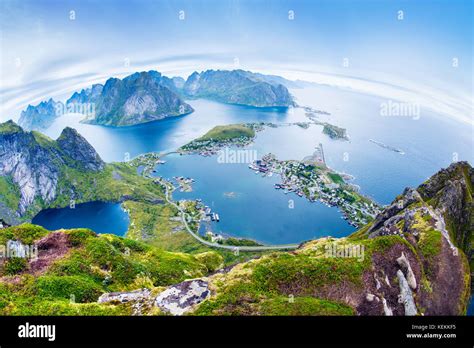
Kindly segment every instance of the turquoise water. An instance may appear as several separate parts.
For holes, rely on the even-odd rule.
[[[362,192],[382,204],[389,204],[406,186],[416,187],[441,168],[449,166],[453,161],[464,160],[474,163],[473,134],[472,126],[456,122],[431,110],[421,109],[419,120],[408,117],[381,117],[380,106],[386,100],[326,86],[291,90],[299,104],[330,112],[331,116],[320,116],[320,120],[346,128],[350,138],[349,142],[333,140],[321,133],[322,126],[311,126],[308,130],[295,126],[266,129],[259,133],[255,143],[250,148],[257,151],[258,158],[271,151],[280,159],[301,159],[311,154],[319,143],[323,144],[327,164],[333,169],[351,174]],[[221,220],[204,227],[221,233],[248,238],[271,244],[299,242],[321,236],[344,236],[354,230],[340,216],[337,208],[330,208],[318,203],[312,203],[293,194],[286,195],[272,187],[278,177],[262,178],[248,169],[246,164],[219,165],[215,157],[183,156],[168,156],[167,163],[159,168],[157,174],[169,178],[176,176],[191,176],[196,180],[193,193],[174,192],[174,199],[201,199],[220,215]],[[123,161],[143,153],[175,149],[200,136],[216,125],[251,122],[295,122],[307,120],[302,109],[262,109],[224,104],[203,100],[189,101],[196,111],[189,115],[132,127],[114,128],[80,124],[81,115],[68,115],[58,119],[46,133],[55,139],[66,125],[74,127],[91,143],[105,161]],[[50,229],[79,227],[88,227],[98,232],[125,233],[128,225],[128,218],[118,205],[89,203],[74,209],[45,210],[32,221]],[[370,142],[369,138],[405,151],[404,155],[384,149]],[[289,200],[294,200],[294,209],[289,209]],[[467,313],[473,314],[472,300]]]
[[[175,189],[173,196],[174,200],[199,198],[221,217],[219,222],[213,222],[204,228],[223,234],[247,238],[270,244],[276,244],[295,243],[324,236],[344,236],[355,230],[341,216],[337,208],[326,206],[318,202],[311,203],[306,199],[291,193],[286,195],[282,191],[274,189],[274,184],[280,182],[278,176],[263,177],[248,168],[248,164],[219,163],[217,156],[205,157],[197,155],[184,156],[176,155],[167,155],[165,164],[156,166],[157,171],[154,175],[163,177],[171,180],[175,176],[181,175],[195,179],[192,192],[181,192]]]
[[[327,164],[333,169],[355,175],[354,183],[360,186],[360,191],[382,204],[388,204],[407,186],[416,187],[441,168],[448,166],[453,160],[467,160],[473,163],[472,128],[450,120],[431,111],[422,109],[418,120],[406,117],[380,117],[381,99],[325,86],[314,88],[292,90],[299,104],[330,112],[331,116],[320,116],[320,120],[329,122],[347,129],[350,141],[333,140],[322,133],[322,126],[311,126],[308,130],[297,126],[270,128],[258,133],[258,137],[250,149],[255,150],[258,158],[271,151],[280,159],[292,159],[299,160],[312,153],[319,143],[323,144]],[[248,169],[246,164],[219,165],[214,157],[183,156],[179,158],[169,157],[166,164],[158,170],[164,177],[189,176],[197,180],[193,193],[175,193],[175,198],[200,198],[221,215],[221,221],[210,227],[227,234],[250,238],[269,243],[296,242],[328,234],[335,236],[346,235],[354,230],[340,218],[336,208],[329,208],[318,203],[311,203],[295,195],[284,195],[281,191],[272,189],[278,178],[261,178]],[[105,161],[122,161],[146,152],[172,150],[202,135],[216,125],[250,122],[269,122],[282,123],[307,121],[303,109],[262,109],[224,104],[203,100],[194,100],[189,102],[196,111],[189,115],[132,127],[116,128],[79,124],[80,116],[66,115],[56,121],[46,134],[56,138],[66,125],[76,128],[96,149]],[[382,148],[368,140],[373,139],[403,150],[404,155]],[[288,199],[295,200],[295,209],[288,209]],[[229,197],[228,192],[235,192],[235,196]],[[85,224],[89,217],[84,216]]]
[[[303,111],[299,111],[293,115],[288,112],[286,108],[266,108],[262,109],[242,106],[229,105],[203,100],[195,100],[189,102],[196,111],[185,116],[171,118],[130,127],[108,127],[83,124],[79,122],[84,116],[78,115],[67,115],[58,119],[45,133],[53,138],[57,138],[64,127],[69,126],[74,128],[90,142],[103,159],[108,162],[117,161],[124,161],[127,154],[132,158],[144,153],[156,151],[163,151],[177,148],[204,134],[216,125],[251,122],[290,122],[304,119]]]
[[[42,211],[33,218],[33,223],[44,227],[49,230],[77,228],[88,228],[98,233],[111,233],[122,236],[126,233],[129,223],[129,218],[127,213],[122,210],[121,205],[117,203],[97,202],[88,202],[90,203],[77,204],[72,210],[70,207],[54,209],[47,209]]]

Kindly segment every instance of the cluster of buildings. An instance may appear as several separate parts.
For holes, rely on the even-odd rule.
[[[187,177],[179,176],[177,177],[173,177],[173,178],[178,184],[181,192],[191,192],[192,190],[192,185],[195,181],[194,179]]]
[[[352,225],[358,227],[363,225],[370,221],[379,211],[379,207],[375,204],[359,194],[348,185],[334,182],[329,176],[330,170],[325,167],[316,167],[315,165],[297,161],[278,161],[274,155],[268,154],[253,163],[248,167],[261,173],[279,173],[282,179],[282,183],[275,184],[275,189],[281,189],[286,194],[293,192],[301,197],[305,196],[308,199],[313,202],[317,200],[328,206],[336,206],[340,208],[342,213],[342,218],[346,220]]]
[[[209,156],[216,155],[222,148],[231,146],[244,147],[248,145],[252,142],[252,138],[244,136],[240,136],[240,137],[224,140],[209,139],[203,140],[195,140],[188,144],[182,147],[182,151],[181,154],[196,153],[202,156]]]

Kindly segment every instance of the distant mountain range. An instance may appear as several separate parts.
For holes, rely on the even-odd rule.
[[[44,101],[35,106],[29,105],[26,110],[22,111],[19,120],[19,124],[24,128],[28,130],[42,130],[48,128],[54,121],[59,115],[58,110],[61,110],[57,107],[63,107],[63,104],[61,102],[57,102],[52,99],[47,100],[49,101]]]
[[[83,122],[93,124],[112,126],[129,126],[187,114],[195,111],[183,99],[205,98],[227,103],[259,107],[286,107],[294,105],[293,99],[286,86],[297,88],[296,83],[275,75],[266,75],[240,70],[227,71],[223,70],[208,70],[200,73],[195,72],[189,76],[187,81],[180,77],[169,78],[156,71],[135,73],[122,79],[114,78],[108,79],[104,85],[96,84],[73,94],[64,105],[51,99],[36,106],[29,105],[27,109],[22,112],[19,123],[26,130],[42,130],[47,128],[63,113],[56,111],[59,106],[66,112],[82,113],[86,116]]]

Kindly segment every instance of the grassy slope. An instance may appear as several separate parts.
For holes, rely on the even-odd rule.
[[[398,243],[407,243],[403,239],[397,236],[390,236],[358,242],[365,246],[365,256],[363,260],[325,257],[326,251],[325,247],[328,243],[351,244],[347,239],[322,239],[310,242],[294,253],[277,252],[247,263],[238,265],[228,273],[215,275],[210,279],[211,287],[215,292],[211,299],[203,303],[194,314],[201,315],[310,315],[355,315],[355,309],[337,300],[320,297],[328,287],[343,285],[348,289],[356,291],[363,289],[363,273],[372,268],[372,254],[381,253]]]
[[[5,275],[5,263],[0,269],[0,276],[3,276],[0,286],[0,315],[117,315],[130,313],[128,306],[119,306],[94,303],[102,293],[112,291],[133,290],[145,286],[158,290],[165,286],[191,278],[204,276],[222,265],[223,259],[219,254],[210,252],[194,255],[167,252],[144,243],[111,235],[97,235],[88,229],[74,229],[60,232],[68,235],[69,250],[66,255],[54,261],[47,270],[38,275],[31,275],[27,268],[14,275]],[[39,226],[25,224],[0,230],[0,240],[3,244],[9,239],[17,239],[28,245],[50,233]],[[69,303],[72,294],[74,295],[76,303]]]
[[[20,195],[19,186],[15,185],[11,177],[7,176],[0,176],[0,200],[9,208],[14,211],[18,208],[20,199]]]
[[[220,141],[234,139],[238,138],[243,137],[253,138],[255,135],[255,131],[247,126],[239,124],[234,125],[216,126],[201,137],[196,139],[195,141],[211,140],[211,139]]]

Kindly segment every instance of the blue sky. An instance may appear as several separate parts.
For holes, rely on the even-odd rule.
[[[448,93],[453,98],[460,98],[465,105],[472,104],[472,73],[473,8],[472,1],[392,0],[353,1],[345,0],[282,1],[274,0],[126,0],[44,0],[20,1],[2,0],[0,4],[1,54],[0,66],[1,82],[0,88],[1,118],[10,118],[2,113],[16,113],[25,104],[51,96],[60,97],[93,82],[100,82],[110,76],[122,76],[134,71],[153,68],[171,75],[186,75],[195,70],[210,68],[231,68],[237,65],[244,69],[286,73],[290,77],[304,77],[303,72],[322,73],[381,82],[415,90],[421,90],[428,95]],[[404,20],[397,20],[398,10],[403,10]],[[70,21],[70,11],[75,11],[75,19]],[[294,11],[294,20],[289,20],[289,11]],[[453,59],[457,59],[459,67],[452,67]],[[180,11],[184,11],[185,19],[179,20]],[[349,63],[348,67],[342,66],[346,57]]]

